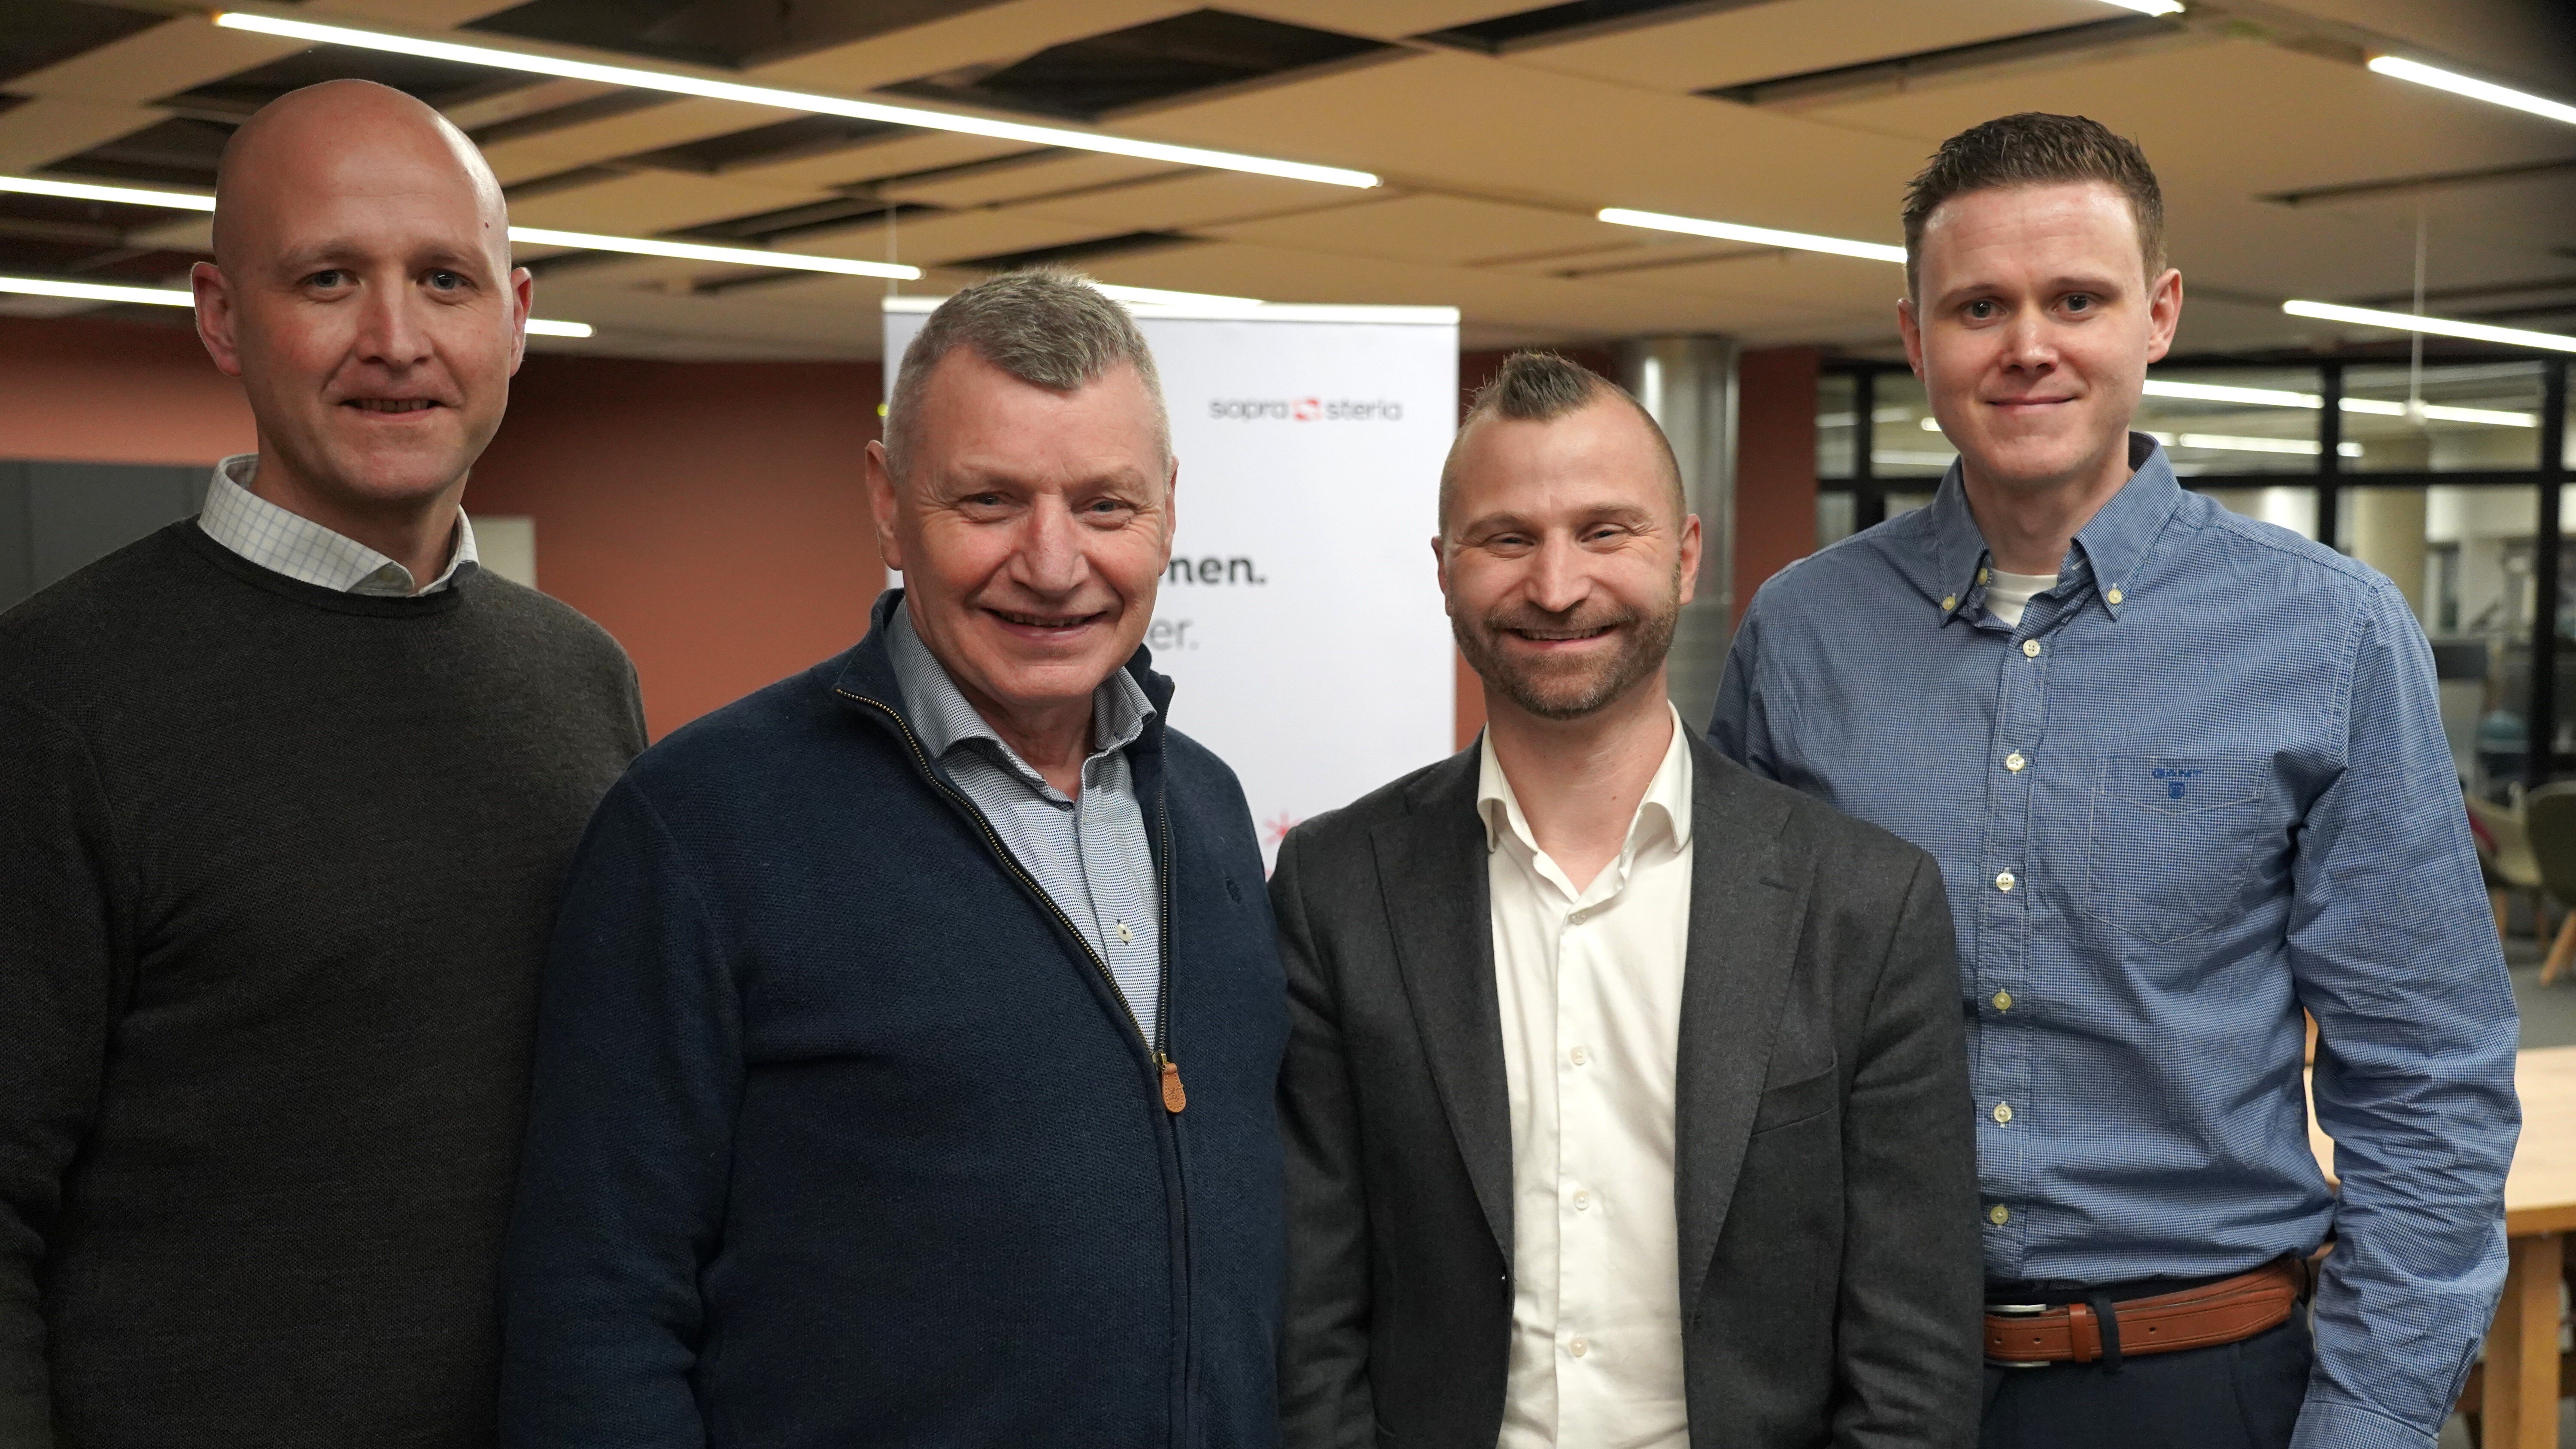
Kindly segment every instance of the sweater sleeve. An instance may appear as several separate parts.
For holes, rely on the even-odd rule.
[[[690,1384],[705,1326],[699,1273],[715,1251],[743,1075],[739,999],[728,955],[677,842],[631,778],[615,787],[599,807],[577,857],[561,908],[540,1009],[528,1130],[507,1255],[501,1442],[506,1446],[698,1449],[707,1437]]]
[[[0,695],[0,1444],[38,1447],[52,1442],[49,1373],[38,1272],[59,1207],[66,1168],[90,1130],[99,1098],[119,978],[115,878],[104,793],[93,761],[81,738],[61,719]]]

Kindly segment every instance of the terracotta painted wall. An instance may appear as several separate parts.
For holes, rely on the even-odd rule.
[[[215,370],[190,327],[63,319],[0,317],[0,456],[93,462],[206,465],[255,446],[252,419],[238,383]]]
[[[636,659],[654,736],[845,648],[864,633],[867,609],[886,581],[868,523],[860,455],[878,429],[879,368],[863,363],[688,363],[539,356],[530,359],[514,385],[510,417],[477,468],[465,500],[469,510],[534,517],[539,584],[609,629]]]
[[[540,585],[607,627],[635,658],[655,736],[852,643],[885,579],[866,521],[859,454],[876,432],[880,373],[874,364],[664,363],[534,355],[519,374],[506,423],[477,468],[465,500],[469,511],[534,517]],[[253,425],[237,384],[215,371],[189,328],[83,320],[0,318],[0,456],[108,462],[202,464],[254,447]]]
[[[1761,583],[1783,568],[1815,550],[1817,481],[1816,425],[1819,352],[1811,347],[1747,351],[1739,362],[1737,487],[1733,567],[1735,612],[1738,619]]]

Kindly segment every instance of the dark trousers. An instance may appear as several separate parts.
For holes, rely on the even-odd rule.
[[[2304,1303],[2287,1323],[2238,1343],[2165,1354],[2126,1357],[2117,1373],[2099,1363],[1985,1369],[1981,1449],[2282,1449],[2290,1443],[2306,1388],[2313,1354]]]

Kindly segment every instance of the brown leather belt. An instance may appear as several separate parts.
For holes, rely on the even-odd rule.
[[[2108,1303],[2113,1321],[2107,1347],[2102,1316],[2094,1302],[2053,1305],[1989,1304],[1985,1315],[1985,1355],[1990,1364],[2032,1368],[2060,1362],[2085,1363],[2134,1355],[2162,1353],[2239,1342],[2287,1321],[2307,1288],[2308,1265],[2298,1258],[2284,1258],[2246,1273],[2195,1289]]]

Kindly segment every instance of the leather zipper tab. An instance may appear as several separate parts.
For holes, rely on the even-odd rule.
[[[1162,1103],[1168,1113],[1176,1115],[1184,1111],[1186,1104],[1186,1094],[1177,1064],[1167,1056],[1159,1054]]]

